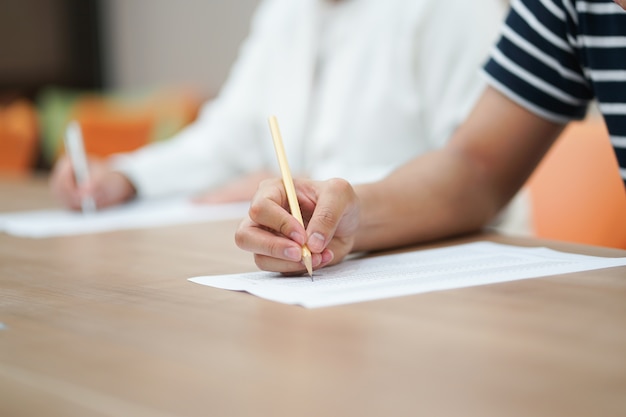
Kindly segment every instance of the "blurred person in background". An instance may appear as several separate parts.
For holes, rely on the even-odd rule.
[[[50,182],[52,190],[67,207],[78,209],[83,194],[92,195],[99,209],[138,198],[145,198],[184,193],[196,195],[199,201],[214,203],[250,200],[262,179],[277,175],[278,169],[267,120],[270,115],[277,116],[293,174],[314,179],[342,177],[355,184],[379,180],[410,159],[425,152],[442,147],[466,116],[484,87],[479,71],[498,32],[506,7],[502,0],[453,1],[415,0],[264,0],[258,7],[252,20],[251,29],[225,84],[217,97],[204,105],[197,120],[171,139],[101,161],[90,160],[91,181],[78,190],[67,158],[61,158],[54,167]]]

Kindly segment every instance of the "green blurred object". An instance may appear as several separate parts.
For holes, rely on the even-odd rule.
[[[37,108],[39,120],[42,158],[46,166],[50,166],[56,157],[59,144],[58,140],[61,136],[64,129],[68,121],[68,117],[75,102],[82,93],[75,91],[65,90],[54,88],[47,88],[37,96]]]

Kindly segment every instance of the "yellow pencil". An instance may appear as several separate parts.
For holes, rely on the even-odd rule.
[[[294,185],[283,144],[281,135],[279,129],[277,120],[275,116],[270,116],[269,121],[270,129],[275,149],[279,164],[284,186],[285,188],[291,213],[300,223],[304,228],[304,223],[302,217],[300,207],[297,198]],[[302,260],[312,280],[313,280],[312,269],[312,264],[311,253],[306,244],[304,244],[302,248]]]

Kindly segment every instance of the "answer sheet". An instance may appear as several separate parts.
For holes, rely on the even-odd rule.
[[[195,277],[188,279],[193,282],[222,289],[244,291],[266,299],[288,304],[295,304],[309,308],[324,307],[441,290],[473,286],[626,265],[626,258],[605,258],[565,253],[541,247],[531,248],[513,246],[489,242],[477,242],[462,245],[350,260],[314,272],[314,282],[307,276],[288,278],[276,273],[260,272]]]
[[[24,237],[37,238],[94,233],[124,229],[143,228],[198,222],[222,220],[245,217],[249,206],[249,202],[241,203],[210,205],[193,203],[189,198],[182,197],[163,199],[139,200],[87,214],[68,210],[46,210],[0,213],[0,230],[12,235]]]

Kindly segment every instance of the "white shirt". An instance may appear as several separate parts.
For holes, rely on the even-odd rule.
[[[279,172],[267,121],[272,114],[277,116],[293,175],[321,179],[340,177],[355,183],[373,181],[384,177],[401,164],[426,151],[441,147],[468,113],[484,86],[479,71],[498,32],[506,6],[501,0],[446,1],[438,0],[347,0],[336,3],[319,0],[265,0],[257,9],[247,38],[226,82],[217,98],[205,104],[197,120],[170,140],[150,145],[132,153],[115,156],[113,165],[128,176],[141,196],[159,196],[176,192],[197,192],[219,186],[241,175],[263,169]]]

